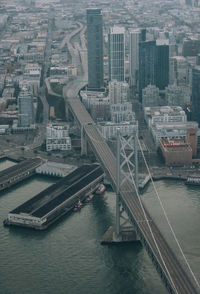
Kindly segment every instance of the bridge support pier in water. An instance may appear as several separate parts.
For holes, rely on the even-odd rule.
[[[102,245],[111,244],[116,244],[132,242],[140,242],[139,238],[138,238],[136,233],[133,228],[133,227],[126,228],[126,230],[122,230],[119,235],[116,235],[115,231],[115,227],[114,226],[110,226],[103,236],[101,242]]]

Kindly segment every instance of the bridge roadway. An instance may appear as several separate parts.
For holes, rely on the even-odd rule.
[[[40,158],[34,158],[32,159],[28,159],[21,162],[4,170],[0,172],[0,190],[2,190],[8,187],[9,187],[25,178],[26,178],[32,175],[32,174],[38,166],[40,166],[44,161]]]
[[[141,206],[135,190],[134,185],[127,181],[123,185],[120,190],[120,197],[122,204],[130,219],[142,243],[146,249],[169,293],[178,294],[195,294],[200,293],[192,283],[188,275],[176,257],[147,211],[145,208],[146,215],[146,219],[144,215],[144,211]],[[72,99],[68,99],[69,108],[70,108],[77,121],[79,122],[79,126],[84,128],[85,134],[94,152],[101,163],[106,173],[110,178],[115,189],[116,185],[116,158],[94,124],[92,119],[84,107],[79,99],[76,98]]]

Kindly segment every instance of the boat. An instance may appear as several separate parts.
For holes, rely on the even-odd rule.
[[[95,194],[91,194],[88,196],[87,197],[85,200],[85,203],[88,203],[93,199],[94,195]]]
[[[186,186],[187,185],[193,185],[200,186],[200,177],[191,176],[186,178],[188,179],[185,181]]]
[[[79,200],[75,205],[73,211],[76,211],[74,212],[79,211],[80,211],[83,206],[83,203]]]
[[[106,188],[104,184],[100,184],[98,188],[95,193],[101,195],[99,194],[103,194],[105,192]]]

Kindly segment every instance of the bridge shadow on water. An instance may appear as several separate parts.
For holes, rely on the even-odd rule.
[[[92,208],[93,208],[92,213],[93,213],[92,218],[95,219],[95,224],[96,228],[98,231],[98,235],[103,235],[105,231],[110,226],[114,224],[115,219],[113,214],[112,213],[111,208],[104,198],[104,195],[95,195],[94,201],[91,202]]]

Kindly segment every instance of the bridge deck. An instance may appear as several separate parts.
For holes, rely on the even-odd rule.
[[[169,246],[156,225],[146,210],[145,209],[148,221],[146,221],[143,210],[137,197],[134,185],[128,182],[125,182],[120,192],[122,203],[134,225],[139,236],[148,253],[154,262],[159,273],[170,293],[183,294],[195,294],[200,293],[193,285],[187,274]],[[71,109],[82,127],[84,126],[85,133],[91,146],[106,172],[110,177],[114,187],[116,186],[116,159],[109,147],[95,126],[86,124],[87,122],[93,120],[88,118],[89,115],[82,105],[78,98],[74,104],[69,101]],[[163,253],[161,258],[161,256],[159,252]]]

